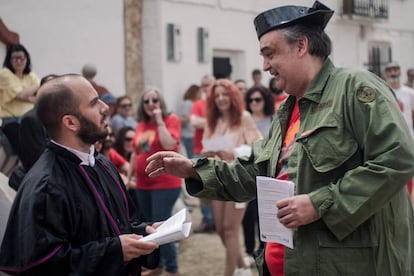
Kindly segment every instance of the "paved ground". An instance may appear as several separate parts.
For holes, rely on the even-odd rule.
[[[218,235],[214,233],[210,234],[196,234],[192,233],[189,238],[183,240],[178,243],[178,258],[180,274],[182,276],[220,276],[224,274],[225,258],[225,251]],[[200,220],[201,215],[198,206],[192,210],[191,216],[193,223],[193,227],[197,226]],[[258,274],[256,268],[252,268],[252,275],[257,276]],[[242,241],[242,236],[240,236],[240,240]],[[245,248],[243,244],[241,248]]]
[[[178,243],[178,260],[180,275],[183,276],[218,276],[223,275],[225,255],[224,249],[218,236],[219,235],[214,234],[191,234],[189,238],[183,240]],[[8,178],[0,173],[0,240],[2,240],[7,221],[8,215],[12,201],[16,193],[8,186]],[[198,206],[198,200],[194,198],[190,198],[187,202],[193,206],[190,210],[189,214],[189,218],[193,223],[193,228],[199,224],[201,215]],[[175,208],[180,209],[185,207],[182,202],[178,202]],[[257,273],[253,267],[253,276],[257,276]],[[5,275],[0,272],[0,276]]]

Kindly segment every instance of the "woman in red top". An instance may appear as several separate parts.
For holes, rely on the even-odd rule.
[[[130,166],[135,168],[136,178],[136,192],[135,192],[142,216],[144,221],[161,221],[165,220],[171,216],[173,207],[180,193],[182,184],[182,179],[168,175],[164,175],[159,177],[151,178],[145,173],[145,168],[147,164],[146,158],[158,151],[171,150],[178,152],[181,133],[181,124],[179,119],[176,115],[167,112],[165,103],[160,93],[157,89],[148,89],[141,97],[138,109],[138,124],[134,135],[135,158],[131,159],[134,164]],[[160,246],[160,268],[165,267],[165,271],[164,275],[178,275],[178,268],[175,244],[172,243]]]

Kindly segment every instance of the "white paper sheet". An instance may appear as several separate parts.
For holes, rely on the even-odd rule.
[[[256,176],[257,186],[257,193],[259,217],[260,233],[261,240],[265,242],[273,242],[282,244],[290,248],[294,248],[293,241],[293,233],[292,229],[287,228],[282,224],[279,221],[277,217],[277,211],[276,202],[280,200],[294,195],[294,183],[290,181],[278,180],[278,179],[261,176]]]
[[[206,151],[217,151],[229,149],[234,147],[233,142],[230,136],[228,135],[224,135],[222,136],[216,136],[210,139],[204,139],[202,140],[203,150]]]
[[[162,225],[158,227],[156,232],[146,236],[141,239],[143,241],[147,241],[154,242],[160,245],[175,241],[186,238],[189,236],[191,228],[191,222],[186,222],[186,209],[184,208],[168,219]]]

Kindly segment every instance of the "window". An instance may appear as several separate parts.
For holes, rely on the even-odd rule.
[[[389,0],[343,0],[343,13],[347,15],[352,15],[364,17],[385,19],[388,18],[389,6]]]
[[[392,61],[392,51],[390,43],[386,42],[371,42],[368,44],[369,48],[367,69],[372,72],[381,77],[381,72],[382,74],[384,68],[388,63]]]

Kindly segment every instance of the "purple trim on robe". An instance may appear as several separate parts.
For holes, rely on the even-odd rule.
[[[98,201],[107,217],[113,229],[118,236],[121,235],[121,232],[118,226],[115,222],[112,216],[106,206],[103,200],[89,176],[85,170],[82,166],[83,165],[79,165],[81,171],[84,175],[85,176],[88,183],[91,187]]]
[[[123,190],[121,185],[117,178],[113,175],[113,174],[105,165],[101,160],[97,159],[95,160],[97,160],[99,164],[101,164],[103,168],[104,168],[108,175],[110,175],[110,176],[117,185],[122,195],[124,202],[127,214],[128,222],[130,218],[130,216],[129,207],[127,197]]]
[[[41,264],[45,262],[51,258],[61,249],[62,245],[60,245],[56,247],[52,252],[38,260],[25,266],[21,268],[16,268],[4,267],[0,266],[0,271],[3,271],[7,273],[21,273],[25,271]]]

